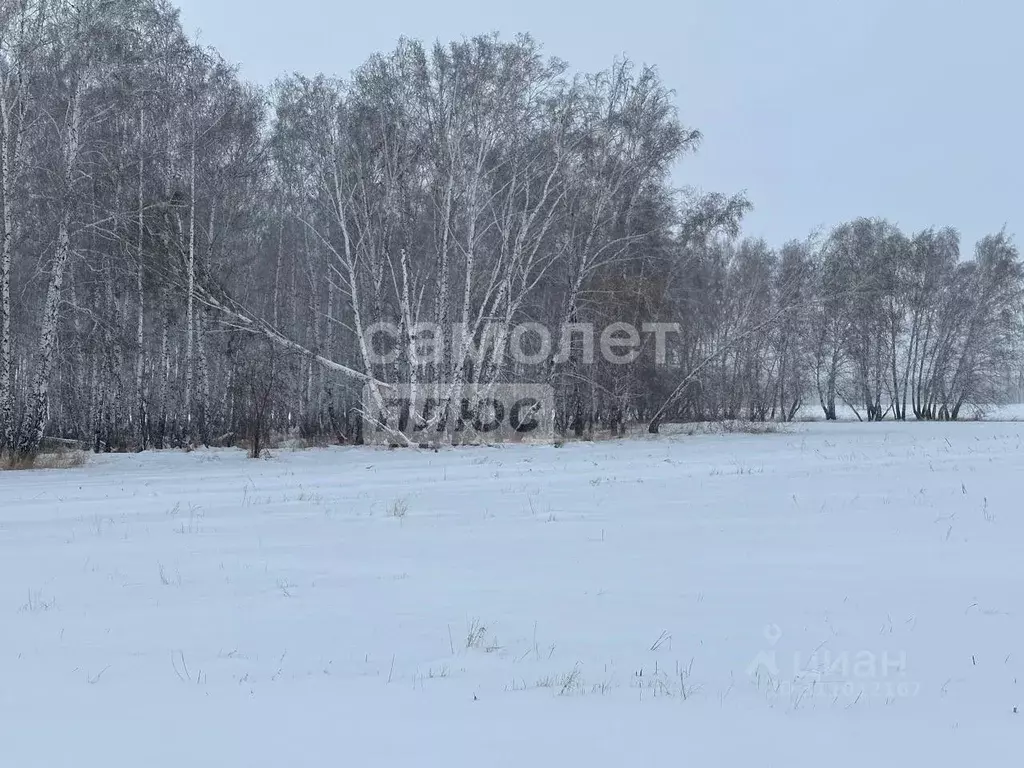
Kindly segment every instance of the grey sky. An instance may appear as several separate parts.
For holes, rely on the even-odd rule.
[[[676,91],[681,118],[706,136],[700,154],[685,159],[676,171],[676,182],[726,192],[746,189],[756,208],[745,229],[776,244],[858,215],[884,215],[909,230],[949,224],[962,230],[966,255],[979,237],[1006,224],[1024,246],[1024,174],[1022,78],[1024,74],[1024,7],[1011,0],[698,0],[630,0],[612,11],[593,1],[521,0],[499,3],[463,0],[390,0],[378,4],[310,0],[177,0],[185,26],[241,66],[246,78],[265,84],[289,70],[346,75],[375,51],[390,49],[399,36],[445,40],[490,31],[532,33],[552,53],[579,69],[604,69],[619,53],[658,66],[666,83]]]

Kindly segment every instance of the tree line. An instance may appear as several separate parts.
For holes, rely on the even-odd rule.
[[[863,419],[962,419],[966,408],[997,402],[1020,383],[1023,266],[1012,238],[1002,230],[982,239],[967,258],[951,227],[906,233],[885,219],[861,218],[775,248],[741,234],[750,203],[744,196],[674,189],[670,174],[702,138],[680,120],[673,94],[654,69],[622,59],[600,73],[575,73],[528,37],[485,36],[431,45],[405,39],[343,79],[293,74],[264,89],[245,82],[220,55],[185,36],[176,9],[163,0],[3,0],[0,20],[0,453],[30,456],[47,440],[82,442],[100,451],[265,441],[267,433],[293,431],[310,440],[359,441],[365,398],[382,398],[390,385],[435,386],[443,401],[472,385],[523,380],[554,387],[558,430],[580,435],[642,423],[655,432],[663,422],[724,419],[791,420],[811,405],[832,420],[844,405]],[[665,358],[645,338],[628,366],[588,359],[578,337],[564,333],[546,357],[525,362],[508,353],[515,328],[528,322],[550,328],[675,323]],[[394,354],[382,363],[369,347],[368,329],[381,322],[401,328]],[[423,325],[467,329],[441,356],[424,354]]]

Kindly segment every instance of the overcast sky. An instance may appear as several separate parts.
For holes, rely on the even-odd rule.
[[[965,255],[979,237],[1007,225],[1024,246],[1024,87],[1023,5],[1013,0],[631,0],[612,6],[593,1],[517,0],[496,5],[482,0],[393,0],[357,3],[308,0],[177,0],[185,27],[241,66],[244,77],[264,84],[289,71],[346,75],[374,52],[390,49],[400,36],[446,40],[484,32],[530,32],[553,54],[586,71],[607,67],[618,54],[658,66],[667,85],[676,91],[681,118],[706,136],[699,155],[686,158],[676,170],[676,183],[725,192],[746,190],[757,208],[747,221],[746,233],[767,238],[774,245],[856,216],[887,216],[909,231],[931,226],[955,226],[963,233]]]

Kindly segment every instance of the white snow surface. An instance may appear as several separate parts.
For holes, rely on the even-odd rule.
[[[1018,765],[1024,737],[1024,535],[1024,423],[850,424],[800,424],[781,434],[722,434],[602,443],[415,451],[356,448],[284,453],[256,462],[232,450],[94,457],[82,470],[0,473],[0,767],[146,768],[208,766],[907,766]]]

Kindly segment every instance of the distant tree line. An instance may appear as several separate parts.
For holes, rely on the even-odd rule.
[[[811,404],[832,420],[844,405],[864,419],[960,419],[968,406],[997,402],[1019,384],[1023,273],[1018,251],[1005,231],[984,238],[965,260],[956,230],[939,228],[908,235],[882,219],[859,219],[774,250],[763,241],[740,238],[746,198],[673,189],[669,173],[702,139],[680,122],[672,95],[654,69],[620,61],[601,73],[574,75],[530,38],[486,36],[430,46],[404,39],[393,52],[373,56],[347,79],[294,75],[264,90],[243,82],[233,67],[183,34],[176,9],[162,0],[4,0],[0,16],[0,453],[31,456],[46,438],[82,442],[102,451],[261,441],[271,432],[295,431],[310,440],[359,441],[362,407],[394,382],[445,383],[445,397],[480,382],[531,381],[555,387],[558,429],[575,434],[684,420],[790,420]],[[666,365],[646,339],[630,365],[588,360],[563,334],[547,358],[525,365],[508,354],[513,329],[526,322],[554,328],[676,322]],[[425,323],[468,328],[463,346],[451,344],[440,358],[425,358],[417,328]],[[405,333],[392,360],[380,364],[367,347],[367,330],[379,322],[396,323]]]

